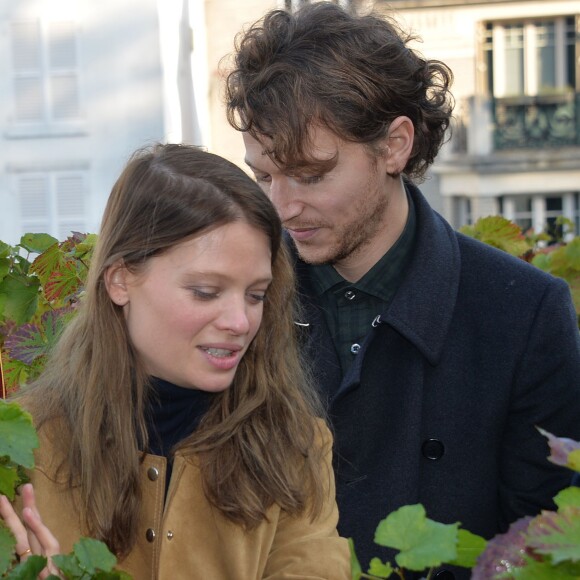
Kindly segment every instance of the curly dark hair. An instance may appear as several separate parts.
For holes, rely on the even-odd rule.
[[[309,130],[313,122],[322,124],[344,140],[366,144],[370,147],[385,136],[391,122],[400,115],[412,119],[415,132],[414,147],[404,171],[409,178],[421,178],[438,153],[449,127],[454,101],[449,89],[453,79],[452,71],[441,61],[426,59],[407,45],[416,37],[404,33],[392,19],[374,14],[358,16],[328,1],[307,5],[294,14],[279,10],[272,11],[236,37],[236,48],[226,82],[226,104],[228,120],[233,127],[258,139],[266,137],[273,143],[268,155],[287,168],[309,164]]]

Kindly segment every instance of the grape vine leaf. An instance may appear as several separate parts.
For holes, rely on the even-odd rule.
[[[580,569],[570,563],[566,562],[555,566],[551,561],[539,561],[527,556],[526,561],[524,566],[511,569],[508,578],[515,580],[577,580],[580,576]]]
[[[400,550],[395,559],[398,565],[409,570],[419,571],[436,566],[455,559],[457,555],[457,538],[458,524],[444,524],[428,519],[424,508],[421,504],[405,505],[393,512],[378,524],[375,534],[375,543]]]
[[[48,234],[42,233],[27,233],[21,237],[19,245],[23,248],[32,253],[42,253],[55,243],[58,243],[58,240]]]
[[[540,515],[533,519],[527,531],[527,545],[534,549],[536,553],[549,555],[555,564],[565,561],[580,562],[580,507],[568,506],[557,512],[544,511]]]
[[[390,563],[383,563],[380,559],[375,557],[370,560],[370,566],[368,570],[368,574],[376,576],[380,578],[388,578],[394,573],[394,569]]]
[[[10,271],[11,263],[10,259],[6,257],[1,257],[0,255],[0,280],[4,279],[9,272]]]
[[[350,553],[351,566],[352,576],[352,580],[360,580],[362,573],[362,569],[359,561],[356,554],[353,538],[348,538],[348,542]]]
[[[38,576],[46,566],[47,560],[45,557],[38,555],[32,555],[23,562],[20,563],[9,572],[6,576],[6,580],[37,580]],[[52,575],[47,577],[47,580],[58,578]]]
[[[51,273],[44,287],[44,292],[48,301],[63,300],[72,295],[81,287],[81,281],[78,276],[76,266],[74,262],[67,261],[63,263],[59,269]]]
[[[464,529],[459,529],[457,539],[457,557],[453,560],[448,561],[445,563],[457,566],[469,568],[473,568],[475,565],[478,557],[484,550],[488,542],[484,538]]]
[[[62,264],[66,261],[66,258],[61,250],[58,242],[56,242],[46,250],[35,258],[30,267],[30,273],[36,274],[44,286],[52,273],[60,268]]]
[[[525,533],[532,519],[528,516],[520,519],[511,524],[507,532],[503,534],[499,534],[487,542],[487,546],[477,560],[477,564],[472,571],[471,580],[493,580],[506,577],[506,573],[510,572],[514,569],[525,565],[526,543]]]
[[[554,497],[554,501],[560,510],[569,506],[580,508],[580,487],[572,487],[566,488],[561,491]]]
[[[531,245],[526,239],[518,225],[503,217],[499,216],[488,216],[479,219],[472,225],[462,227],[460,231],[466,235],[478,239],[487,244],[507,252],[515,256],[521,256],[531,249]]]
[[[99,572],[111,572],[116,564],[117,560],[104,543],[98,540],[90,538],[82,538],[73,546],[73,551],[72,555],[53,557],[55,564],[64,572],[76,570],[86,574],[93,575]]]
[[[34,465],[33,449],[39,446],[38,438],[30,414],[25,411],[16,403],[9,403],[4,400],[0,400],[0,456],[9,456],[12,461],[21,465],[27,468],[32,468]]]
[[[19,326],[17,331],[5,338],[4,346],[10,357],[23,362],[28,366],[36,359],[46,353],[46,342],[37,325],[33,324],[26,324]]]
[[[0,575],[3,575],[7,571],[11,564],[12,559],[12,555],[14,551],[16,542],[14,537],[2,520],[0,520]]]
[[[17,324],[24,324],[31,318],[35,311],[37,306],[40,281],[35,278],[30,278],[7,276],[0,283],[0,296],[3,307],[3,314],[6,319],[14,321]]]
[[[567,438],[561,437],[557,437],[551,433],[537,426],[538,431],[547,438],[551,454],[547,459],[557,465],[564,466],[580,472],[580,442]]]
[[[0,462],[0,493],[8,497],[12,501],[14,498],[16,488],[20,480],[19,474],[16,465],[11,462],[5,464]]]

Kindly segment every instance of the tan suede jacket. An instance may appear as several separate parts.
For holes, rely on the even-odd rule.
[[[347,540],[339,537],[336,530],[338,514],[335,498],[330,451],[322,468],[328,475],[329,497],[321,516],[311,524],[307,516],[296,518],[290,517],[274,504],[268,512],[268,520],[249,533],[226,519],[207,500],[202,490],[200,472],[194,460],[176,454],[168,494],[164,504],[166,459],[162,457],[146,455],[141,470],[143,481],[143,506],[138,541],[132,552],[117,567],[132,575],[134,579],[186,580],[323,579],[334,580],[351,579]],[[74,490],[67,489],[63,476],[55,476],[58,461],[46,439],[41,436],[41,446],[36,455],[36,467],[31,477],[42,519],[59,540],[63,553],[68,553],[82,534],[79,515],[74,506]]]

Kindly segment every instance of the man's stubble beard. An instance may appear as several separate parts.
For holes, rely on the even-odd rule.
[[[305,262],[312,265],[328,264],[333,265],[348,258],[355,258],[363,252],[366,246],[370,245],[384,223],[384,219],[388,209],[389,201],[385,195],[375,192],[374,196],[368,200],[367,205],[362,213],[354,220],[334,232],[339,241],[319,258],[308,257],[301,252],[299,245],[295,242],[296,248],[301,259]],[[308,246],[307,242],[304,246]]]

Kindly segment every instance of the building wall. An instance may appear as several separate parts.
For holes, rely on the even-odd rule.
[[[71,204],[78,203],[69,225],[81,231],[97,231],[105,202],[113,182],[130,153],[136,148],[165,137],[164,114],[158,19],[156,0],[100,0],[96,2],[89,0],[18,0],[0,0],[0,195],[2,200],[0,214],[0,239],[15,244],[23,232],[22,223],[29,215],[28,225],[44,209],[61,214],[71,213]],[[51,22],[73,21],[77,36],[77,50],[79,69],[80,106],[78,118],[68,123],[75,128],[67,133],[67,123],[17,122],[14,82],[14,60],[17,55],[12,54],[11,23],[15,21],[32,21],[38,20],[44,25]],[[64,189],[59,190],[61,206],[55,210],[55,197],[45,200],[40,185],[43,176],[56,177]],[[63,237],[56,224],[50,223],[50,233]],[[38,227],[46,231],[41,218]],[[81,176],[79,180],[65,178]]]

